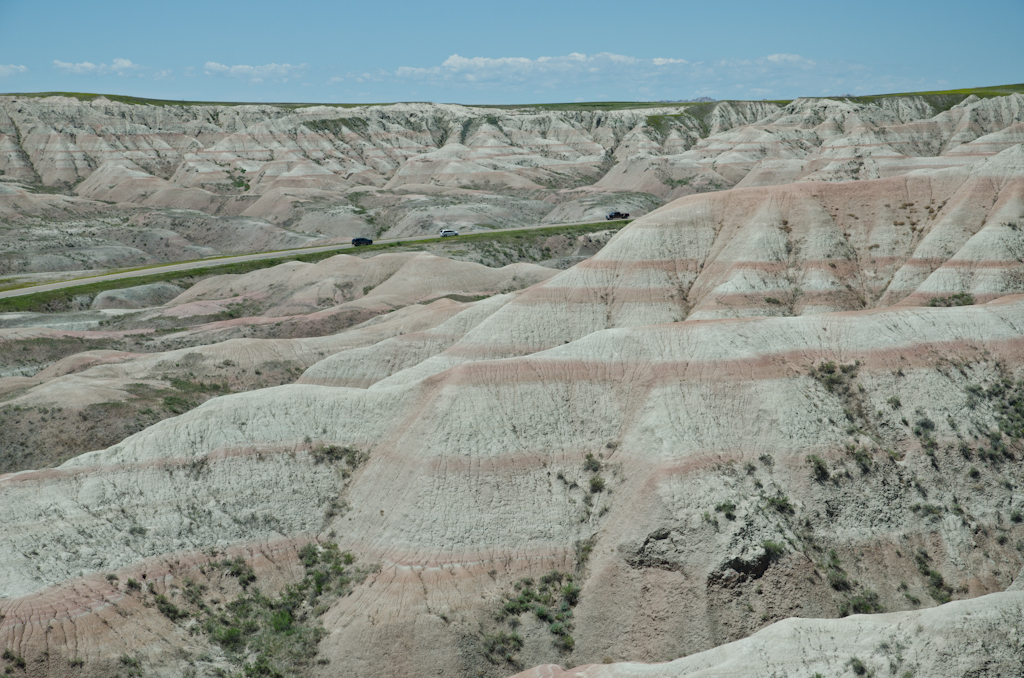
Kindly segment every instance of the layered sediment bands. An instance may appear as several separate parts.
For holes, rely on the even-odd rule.
[[[126,670],[125,657],[143,663],[152,674],[172,676],[195,670],[195,661],[180,649],[185,646],[201,651],[209,670],[226,664],[222,648],[177,625],[153,605],[152,596],[159,595],[182,604],[182,590],[187,584],[211,587],[218,600],[229,600],[243,593],[236,579],[216,576],[216,556],[246,559],[265,594],[273,594],[295,579],[301,568],[295,553],[300,544],[287,540],[276,540],[205,553],[181,551],[139,560],[132,568],[120,570],[120,579],[96,575],[75,580],[20,599],[5,607],[5,618],[0,621],[0,633],[7,648],[34,660],[27,668],[28,675],[65,675],[71,671],[88,675],[116,675]]]
[[[296,550],[309,540],[334,542],[377,570],[318,616],[326,632],[310,672],[324,676],[508,675],[535,665],[534,676],[576,675],[554,667],[602,662],[579,675],[697,675],[800,673],[882,672],[940,674],[951,660],[961,672],[1013,673],[1020,593],[1004,593],[1024,561],[1024,505],[1020,500],[1024,431],[1024,146],[1020,144],[1021,96],[965,102],[942,113],[911,97],[864,106],[846,101],[799,100],[789,105],[718,103],[701,112],[558,113],[417,105],[359,109],[243,107],[144,108],[123,123],[170,131],[161,150],[103,161],[61,140],[61,116],[108,116],[121,105],[67,103],[58,115],[27,108],[0,121],[36,135],[25,156],[45,182],[75,175],[105,192],[101,171],[219,204],[252,200],[328,231],[327,214],[375,228],[422,228],[442,203],[464,217],[487,190],[465,186],[474,176],[509,190],[485,200],[537,217],[542,196],[560,214],[587,213],[609,191],[629,190],[639,204],[669,203],[626,226],[593,256],[562,272],[525,264],[496,269],[419,254],[344,257],[201,281],[168,303],[104,325],[106,338],[158,325],[170,331],[153,341],[214,342],[150,355],[109,347],[61,360],[42,373],[0,382],[9,402],[32,407],[71,398],[131,404],[141,386],[229,384],[196,408],[57,466],[0,476],[6,527],[0,533],[0,633],[30,663],[83,661],[98,676],[133,651],[156,673],[179,675],[203,652],[237,671],[220,644],[142,604],[119,584],[142,574],[184,597],[185,577],[208,581],[213,550],[243,555],[267,591],[299,577]],[[214,216],[138,212],[132,225],[204,233]],[[569,582],[562,601],[521,611],[542,582]],[[216,341],[261,330],[269,337],[297,337],[301,326],[331,336]],[[345,196],[320,212],[295,205],[325,193]],[[286,385],[258,389],[272,365]],[[278,226],[257,237],[292,237]],[[23,340],[44,330],[8,330]],[[251,211],[231,224],[256,223]]]
[[[955,294],[969,294],[979,301],[1024,291],[1024,182],[1024,147],[1016,146],[971,166],[868,181],[833,183],[798,183],[775,187],[746,188],[682,198],[658,210],[619,233],[597,255],[539,286],[533,287],[479,328],[510,327],[505,339],[472,333],[452,351],[486,351],[498,357],[546,349],[608,327],[729,317],[801,315],[892,306],[896,303],[915,305]]]
[[[337,255],[316,264],[292,262],[242,275],[217,276],[200,282],[169,303],[178,315],[187,315],[190,305],[216,301],[219,305],[249,301],[261,303],[268,317],[306,313],[363,299],[385,305],[390,302],[394,307],[437,299],[448,295],[483,296],[524,288],[554,276],[557,271],[534,264],[518,263],[495,269],[477,263],[456,261],[426,253],[380,254],[366,259],[348,255]]]
[[[328,359],[351,365],[348,385],[367,386],[444,350],[514,296],[514,291],[557,274],[555,270],[526,263],[496,269],[426,254],[404,253],[361,259],[344,255],[313,264],[294,262],[249,274],[216,277],[200,282],[185,292],[170,285],[173,299],[165,305],[120,316],[104,316],[102,311],[81,312],[101,318],[108,332],[80,332],[0,330],[6,368],[15,376],[0,377],[0,444],[2,472],[41,467],[117,442],[159,420],[195,407],[211,396],[293,382],[308,368]],[[40,364],[41,355],[91,348],[95,349]],[[129,299],[153,293],[145,288],[128,288],[117,293]],[[381,347],[369,359],[358,349],[376,344]],[[486,304],[473,306],[469,301],[487,296]],[[327,380],[332,385],[343,385],[333,373]],[[153,333],[153,327],[169,327],[171,332]],[[254,339],[252,333],[278,338]]]
[[[897,584],[902,579],[919,599],[937,596],[914,559],[922,551],[955,595],[976,595],[1004,589],[1021,563],[1013,543],[1024,536],[1018,524],[999,521],[1016,506],[1012,489],[992,482],[973,490],[959,439],[973,451],[989,444],[974,432],[996,429],[1001,401],[971,395],[1003,382],[1000,370],[1021,363],[1024,299],[1014,298],[987,305],[952,309],[906,309],[784,318],[691,322],[600,331],[564,346],[521,358],[468,362],[407,385],[366,389],[297,385],[220,397],[180,417],[162,422],[106,450],[80,456],[57,469],[11,475],[0,480],[0,493],[12,512],[4,538],[7,604],[27,605],[33,593],[92,572],[125,568],[163,553],[333,532],[342,546],[381,564],[383,571],[331,613],[325,657],[349,657],[361,676],[396,672],[373,659],[393,655],[400,636],[410,675],[452,657],[438,645],[454,635],[470,639],[502,603],[501,592],[517,577],[574,566],[573,545],[596,534],[575,619],[576,657],[627,656],[651,660],[712,647],[788,615],[832,616],[856,593],[869,589],[888,610],[910,607]],[[368,451],[369,458],[347,485],[306,451],[320,442]],[[815,562],[833,548],[857,588],[836,590]],[[601,460],[605,489],[591,495],[582,458],[589,452]],[[551,641],[540,634],[519,655],[527,666],[552,656]],[[812,366],[838,362],[837,385],[808,374]],[[819,483],[805,458],[817,454],[836,479]],[[991,464],[981,472],[1019,481],[1017,465]],[[458,671],[489,667],[468,649]],[[343,492],[350,511],[331,517],[328,507]],[[781,545],[763,568],[743,564],[764,562],[767,541]],[[930,420],[925,439],[910,428]],[[714,510],[729,501],[733,519]],[[135,524],[145,527],[145,538],[132,538]],[[997,525],[1010,539],[997,544]]]
[[[269,106],[148,106],[64,98],[0,98],[0,170],[6,183],[0,196],[0,217],[23,226],[16,237],[0,238],[0,248],[7,251],[0,272],[19,273],[126,266],[230,252],[289,247],[360,236],[399,237],[430,234],[443,227],[470,230],[595,219],[615,210],[640,216],[663,203],[690,194],[803,181],[834,182],[903,176],[916,170],[962,167],[1021,144],[1024,121],[1024,96],[1014,95],[982,100],[972,97],[941,113],[920,97],[893,97],[869,105],[831,99],[799,99],[783,107],[764,102],[720,102],[705,105],[606,111],[551,111],[415,104],[345,108],[315,106],[292,109]],[[98,222],[100,214],[143,227],[126,229]],[[60,221],[61,240],[56,244],[44,219]],[[76,193],[77,198],[38,193],[39,189]]]

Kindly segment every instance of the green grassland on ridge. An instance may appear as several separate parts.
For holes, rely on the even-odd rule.
[[[319,106],[347,108],[390,105],[396,102],[382,103],[309,103],[287,102],[225,102],[155,99],[113,94],[87,93],[51,91],[52,92],[20,93],[0,93],[0,96],[30,98],[64,97],[77,99],[81,101],[93,101],[101,97],[114,102],[136,105],[169,106],[267,106],[292,109]],[[425,102],[397,102],[399,103],[427,103]]]
[[[35,93],[0,93],[0,96],[37,98],[53,96],[62,96],[90,102],[100,97],[113,101],[129,104],[161,106],[226,106],[259,105],[293,109],[316,106],[345,108],[390,105],[386,103],[286,103],[254,102],[222,102],[151,99],[124,95],[70,92],[39,92]],[[922,97],[941,110],[946,110],[972,95],[982,98],[1004,96],[1015,93],[1024,93],[1024,83],[993,86],[932,91],[892,93],[857,96],[810,97],[805,98],[831,98],[848,100],[858,103],[872,103],[883,99],[914,96]],[[508,110],[526,108],[553,111],[608,111],[630,109],[676,107],[686,109],[707,105],[706,102],[651,102],[605,101],[596,102],[484,105],[466,105],[473,108],[488,108]],[[784,106],[792,101],[788,99],[775,100],[759,100]],[[391,102],[396,103],[427,103],[423,102]]]

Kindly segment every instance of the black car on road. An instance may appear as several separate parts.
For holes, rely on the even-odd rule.
[[[615,211],[606,215],[606,220],[625,219],[629,217],[629,213],[623,213]]]
[[[363,237],[359,237],[352,239],[351,244],[354,246],[359,246],[372,245],[373,243],[372,239],[367,238]]]

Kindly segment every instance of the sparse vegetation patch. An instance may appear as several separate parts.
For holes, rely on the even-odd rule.
[[[279,678],[305,676],[314,663],[320,640],[327,634],[318,619],[333,601],[347,593],[378,567],[356,568],[354,554],[340,551],[336,544],[309,543],[298,552],[304,571],[302,579],[296,583],[285,586],[277,596],[267,596],[258,588],[256,574],[243,558],[237,557],[213,562],[212,567],[237,580],[243,593],[223,602],[218,595],[211,595],[208,586],[186,578],[178,590],[180,602],[172,602],[166,593],[157,594],[151,583],[146,604],[151,603],[172,622],[195,619],[192,632],[200,631],[222,648],[239,669],[238,678],[264,676]]]
[[[522,578],[513,585],[515,592],[506,596],[506,600],[501,609],[496,615],[497,620],[515,628],[522,623],[520,617],[530,611],[538,621],[548,625],[548,629],[553,638],[552,642],[555,647],[565,651],[571,651],[576,643],[571,635],[573,627],[573,609],[579,601],[580,588],[571,574],[553,570],[536,581],[532,578]],[[495,634],[484,635],[484,655],[489,662],[497,664],[502,661],[515,663],[515,651],[522,647],[523,639],[513,632],[501,631]]]
[[[966,293],[955,293],[945,297],[934,297],[928,300],[928,307],[948,307],[974,305],[975,301],[973,295]]]

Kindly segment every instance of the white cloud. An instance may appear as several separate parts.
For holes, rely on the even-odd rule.
[[[571,53],[564,56],[550,57],[545,55],[535,59],[523,57],[503,57],[499,58],[481,57],[468,58],[455,54],[448,57],[441,65],[432,67],[399,67],[394,74],[399,79],[437,80],[473,83],[495,83],[504,81],[523,82],[539,78],[550,81],[570,76],[574,73],[595,73],[652,62],[628,56],[610,53],[591,54]],[[659,60],[665,63],[669,60]]]
[[[266,78],[276,82],[287,82],[290,77],[306,69],[307,65],[305,63],[297,65],[272,63],[258,66],[240,65],[230,66],[211,61],[204,64],[204,72],[208,75],[220,75],[245,79],[252,83],[262,83]]]
[[[115,58],[109,69],[116,72],[138,70],[143,68],[143,67],[127,59],[119,58]]]
[[[562,56],[544,56],[534,59],[523,57],[469,57],[453,54],[437,66],[423,67],[402,66],[386,76],[391,81],[418,81],[441,87],[453,86],[465,89],[518,89],[524,92],[555,91],[587,87],[615,87],[619,90],[643,96],[687,96],[698,90],[705,94],[712,86],[717,92],[738,83],[741,90],[751,82],[759,82],[759,95],[793,81],[796,73],[823,71],[816,62],[796,54],[773,54],[755,59],[735,59],[713,62],[691,61],[678,57],[660,57],[647,59],[607,52],[590,55],[575,52]],[[332,83],[344,80],[368,81],[368,74],[332,78]]]
[[[825,89],[832,91],[841,86],[845,90],[857,83],[839,84],[853,79],[862,84],[871,72],[858,64],[835,62],[819,62],[799,54],[777,53],[760,56],[707,61],[686,59],[681,55],[644,58],[608,52],[588,54],[574,52],[559,56],[524,57],[520,56],[487,57],[453,54],[437,65],[402,66],[392,71],[356,72],[334,75],[329,83],[388,83],[393,86],[477,92],[486,100],[495,92],[516,93],[516,97],[576,97],[585,91],[587,100],[594,100],[598,92],[610,92],[609,98],[632,97],[637,99],[680,99],[700,96],[750,98],[779,98]]]
[[[87,61],[76,64],[67,62],[63,62],[58,60],[53,61],[54,67],[67,73],[84,74],[90,74],[97,71],[97,65]]]
[[[28,68],[23,65],[6,65],[0,64],[0,77],[3,77],[15,74],[19,74],[27,72]]]
[[[780,64],[795,65],[803,67],[813,67],[817,64],[813,61],[805,58],[799,55],[791,54],[774,54],[764,57],[764,61],[776,64]]]
[[[53,60],[54,67],[67,73],[88,75],[114,73],[118,75],[128,75],[135,71],[143,70],[146,67],[133,63],[130,59],[116,58],[109,65],[105,63],[97,64],[87,61],[78,63],[64,62],[57,60]]]

